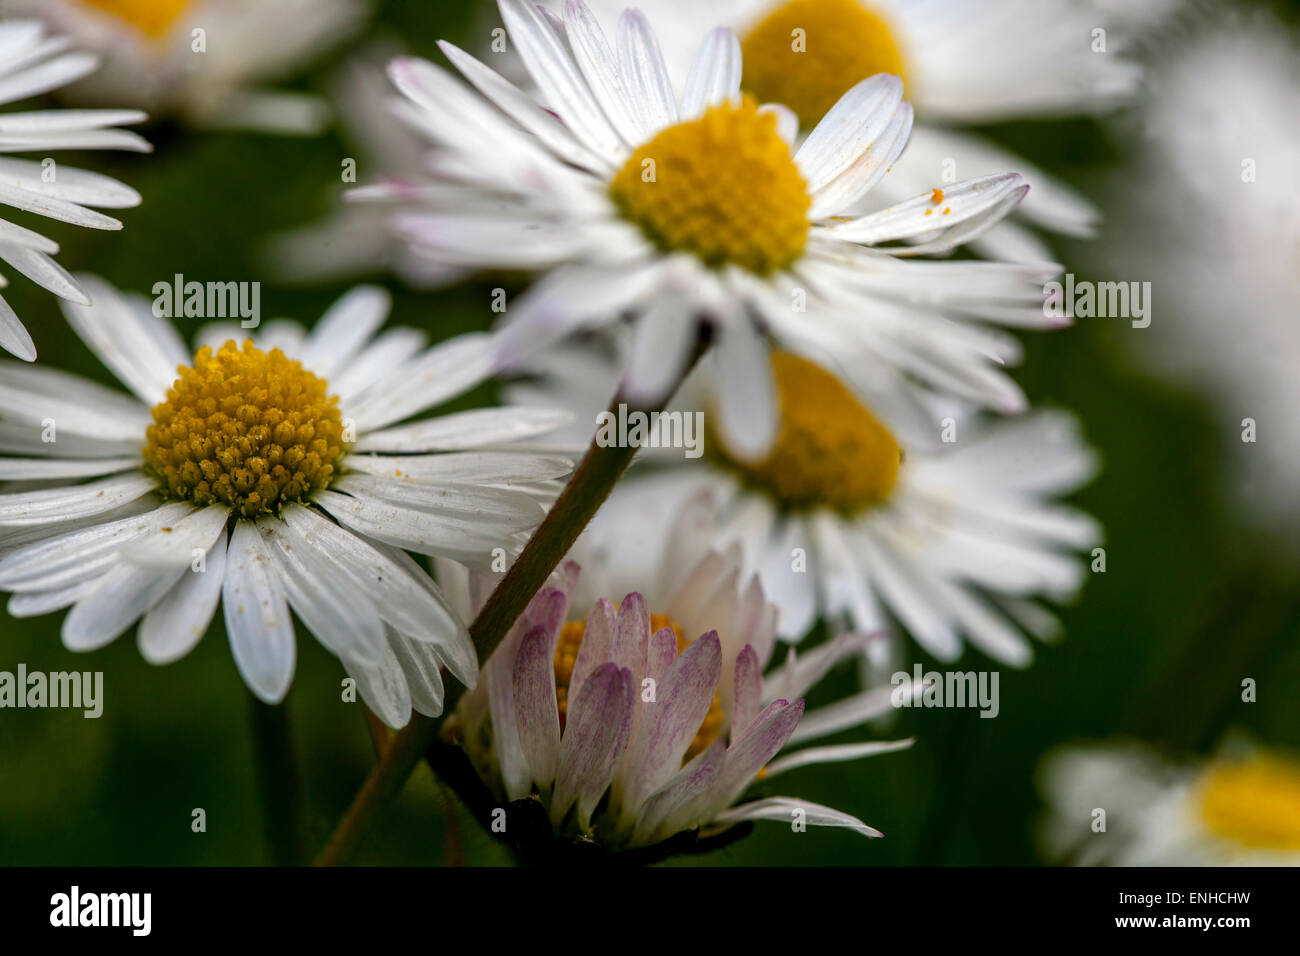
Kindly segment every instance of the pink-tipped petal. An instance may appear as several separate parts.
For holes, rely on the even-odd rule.
[[[584,830],[589,830],[591,815],[611,781],[631,732],[634,689],[631,672],[610,662],[598,667],[585,682],[580,693],[570,700],[566,725],[561,746],[560,764],[551,813],[552,821],[558,824],[577,799],[579,825]]]
[[[611,660],[632,671],[635,678],[639,681],[646,671],[646,657],[651,630],[650,613],[645,598],[639,593],[634,592],[627,595],[619,609],[610,656]]]
[[[725,763],[726,746],[719,738],[707,749],[684,767],[645,801],[638,816],[634,837],[638,841],[651,842],[668,837],[681,830],[690,829],[701,821],[690,821],[681,812],[683,808],[699,803],[701,799],[714,785]]]
[[[677,633],[670,627],[665,627],[654,633],[651,638],[647,662],[647,677],[655,682],[656,687],[661,683],[671,667],[677,656]]]
[[[721,675],[722,658],[721,645],[717,632],[709,632],[690,644],[675,660],[657,689],[655,701],[640,704],[645,708],[634,751],[628,751],[632,760],[625,801],[626,811],[635,811],[645,797],[666,782],[679,768],[684,755],[708,712]]]
[[[739,741],[744,732],[758,716],[761,707],[762,683],[758,656],[752,645],[746,645],[736,659],[731,718],[731,738],[733,742]]]
[[[602,664],[610,660],[617,611],[608,599],[600,599],[592,608],[588,616],[569,686],[570,697],[576,697],[588,675]]]
[[[520,745],[534,782],[544,789],[548,789],[554,781],[559,758],[560,736],[554,665],[555,643],[559,632],[535,625],[529,630],[520,643],[515,662],[513,681],[514,702]]]

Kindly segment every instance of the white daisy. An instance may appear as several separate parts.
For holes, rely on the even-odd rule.
[[[112,149],[148,152],[152,147],[135,133],[113,127],[145,120],[144,114],[134,110],[37,110],[0,113],[0,153],[32,153],[41,159],[0,158],[0,204],[53,219],[100,230],[120,230],[123,223],[88,207],[117,209],[137,206],[142,199],[135,190],[109,177],[56,164],[49,152],[68,149]],[[5,19],[0,20],[0,104],[8,104],[59,88],[97,70],[99,60],[93,54],[68,50],[68,39],[48,35],[37,21]],[[58,244],[38,233],[0,218],[0,260],[60,297],[87,305],[90,300],[77,282],[50,257],[59,251]],[[0,348],[26,361],[34,361],[37,353],[32,339],[8,303],[0,297]],[[0,274],[0,289],[8,284]]]
[[[476,59],[446,42],[440,47],[478,92],[425,60],[398,59],[389,72],[404,96],[401,113],[441,147],[430,160],[438,177],[431,183],[388,183],[359,192],[403,204],[394,221],[417,251],[443,263],[481,269],[534,269],[547,274],[525,298],[510,305],[502,332],[501,362],[508,364],[568,332],[635,316],[637,340],[626,389],[630,400],[651,402],[664,394],[690,360],[702,321],[711,329],[723,388],[723,413],[751,450],[765,448],[776,432],[776,401],[766,359],[769,336],[785,348],[843,368],[873,393],[906,390],[904,373],[1004,411],[1024,409],[1023,393],[998,367],[1017,353],[1015,340],[985,323],[1042,328],[1060,325],[1042,309],[1043,281],[1060,270],[1056,265],[911,261],[910,256],[948,251],[996,224],[1027,191],[1015,173],[970,180],[862,218],[842,217],[887,171],[906,144],[912,116],[897,76],[876,75],[851,89],[796,151],[793,113],[742,99],[740,45],[730,30],[717,29],[705,39],[681,99],[676,96],[646,18],[631,10],[620,20],[617,55],[580,0],[566,2],[563,24],[524,0],[499,0],[510,36],[553,114]]]
[[[596,581],[583,581],[578,563],[568,561],[530,604],[485,666],[479,687],[464,697],[442,731],[445,740],[461,745],[496,800],[514,802],[537,794],[556,834],[564,841],[595,841],[612,852],[645,847],[694,830],[704,837],[751,819],[845,827],[871,837],[881,834],[851,815],[793,797],[767,796],[736,804],[751,785],[765,786],[774,776],[804,765],[855,759],[905,748],[911,741],[855,743],[785,750],[790,746],[858,726],[891,710],[888,689],[862,694],[805,714],[801,696],[837,664],[855,655],[872,637],[848,633],[801,657],[791,649],[784,661],[763,674],[774,651],[777,609],[766,601],[758,578],[742,581],[737,555],[706,551],[691,532],[686,515],[658,569],[644,576],[645,592],[630,592],[615,605],[605,595],[590,604],[577,594],[598,593],[610,581],[598,563],[592,567]],[[630,537],[621,546],[640,547]]]
[[[436,263],[415,254],[390,228],[388,208],[372,203],[334,202],[327,216],[273,236],[266,242],[266,259],[277,276],[292,282],[336,282],[390,271],[410,287],[421,290],[435,289],[467,276],[467,269]],[[348,145],[348,156],[356,161],[356,175],[366,180],[385,178],[411,181],[425,174],[427,142],[403,123],[394,123],[387,107],[393,93],[382,66],[400,52],[387,43],[375,42],[347,60],[331,80],[331,100],[337,112],[338,131]]]
[[[107,100],[141,106],[155,115],[178,115],[188,122],[206,126],[227,126],[290,134],[316,134],[329,118],[326,103],[313,96],[263,87],[286,76],[363,26],[368,10],[367,0],[134,0],[10,0],[11,7],[42,18],[83,45],[105,55],[106,67],[93,87],[81,86],[73,92],[87,102]]]
[[[0,587],[13,592],[8,613],[25,617],[70,607],[61,631],[65,647],[86,652],[110,643],[139,620],[139,650],[152,664],[176,660],[194,648],[221,602],[235,663],[252,692],[271,704],[284,698],[294,673],[295,643],[290,609],[344,665],[372,709],[391,726],[404,726],[412,709],[436,716],[444,700],[439,665],[472,685],[478,667],[466,629],[407,551],[484,565],[498,547],[509,553],[544,514],[536,486],[570,471],[568,460],[494,446],[549,429],[566,416],[535,409],[483,409],[402,423],[482,382],[491,367],[487,335],[467,335],[426,349],[423,334],[401,328],[376,335],[390,304],[382,289],[359,287],[338,300],[310,333],[293,322],[271,321],[251,340],[234,324],[207,328],[193,354],[142,297],[124,296],[98,279],[83,277],[97,304],[64,309],[76,331],[133,396],[52,369],[0,362],[0,479],[36,484],[0,496]]]
[[[686,0],[645,0],[639,5],[658,26],[668,73],[679,82],[687,76],[699,36],[719,23],[734,29],[741,37],[746,65],[743,88],[761,100],[781,103],[793,109],[806,126],[816,125],[843,93],[867,76],[883,72],[900,76],[918,117],[905,161],[870,199],[895,202],[947,181],[1018,170],[1034,189],[1017,211],[1027,224],[1071,236],[1092,236],[1099,217],[1094,207],[1067,186],[967,127],[1012,119],[1097,114],[1125,101],[1136,91],[1140,71],[1121,54],[1131,31],[1118,27],[1116,14],[1093,0],[841,0],[724,0],[705,4]],[[1052,255],[1033,231],[1007,221],[975,241],[978,250],[995,258],[1044,259]],[[622,10],[621,0],[592,0],[591,6],[605,25],[612,24]],[[557,11],[562,0],[548,0]]]
[[[1229,470],[1222,484],[1238,514],[1275,549],[1294,558],[1300,517],[1300,434],[1294,411],[1300,401],[1300,334],[1295,304],[1300,297],[1300,197],[1291,181],[1300,164],[1300,139],[1295,134],[1296,92],[1300,87],[1300,33],[1269,16],[1221,14],[1180,24],[1174,40],[1161,46],[1151,66],[1151,94],[1122,132],[1140,146],[1113,178],[1107,214],[1118,224],[1113,242],[1087,250],[1087,266],[1109,278],[1149,281],[1153,303],[1149,328],[1131,329],[1127,322],[1112,322],[1115,341],[1148,370],[1204,396],[1216,421],[1221,451],[1215,463]]]
[[[713,505],[699,511],[700,533],[719,546],[739,545],[745,574],[758,573],[768,594],[781,609],[780,636],[790,641],[802,639],[819,616],[864,632],[886,629],[892,617],[931,654],[945,662],[961,654],[963,636],[985,653],[1012,666],[1027,666],[1033,653],[1021,630],[1047,640],[1059,634],[1059,622],[1037,599],[1068,600],[1081,588],[1088,569],[1077,553],[1099,544],[1103,532],[1092,518],[1055,500],[1087,483],[1097,468],[1096,458],[1081,440],[1076,420],[1064,412],[1040,411],[1012,421],[988,421],[960,406],[935,403],[927,426],[904,427],[874,413],[829,372],[801,357],[777,351],[773,357],[782,428],[770,453],[755,460],[739,453],[715,407],[706,368],[690,380],[669,411],[702,415],[707,424],[702,457],[688,459],[679,447],[648,453],[606,503],[588,535],[614,543],[635,523],[638,547],[625,557],[608,547],[601,561],[658,560],[666,522],[695,495],[708,494]],[[512,400],[573,409],[575,420],[563,437],[576,446],[584,442],[617,374],[617,361],[603,360],[595,348],[571,348],[534,359],[532,379],[512,387]]]
[[[1254,748],[1224,753],[1207,761],[1172,762],[1140,743],[1064,747],[1045,760],[1041,774],[1042,792],[1050,810],[1042,829],[1043,844],[1052,860],[1083,865],[1165,866],[1300,866],[1300,762],[1294,754]]]

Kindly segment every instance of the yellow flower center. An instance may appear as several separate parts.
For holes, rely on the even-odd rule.
[[[789,508],[796,509],[822,505],[852,514],[885,501],[895,486],[903,453],[892,433],[838,379],[811,361],[783,352],[773,353],[773,368],[779,400],[781,423],[778,439],[767,457],[755,464],[729,453],[723,440],[716,441],[724,456],[748,479]]]
[[[712,108],[701,118],[668,127],[632,155],[611,183],[611,196],[623,215],[638,226],[656,247],[666,252],[690,251],[712,268],[733,264],[763,275],[788,267],[798,259],[805,247],[809,224],[806,216],[811,204],[806,182],[793,161],[789,145],[778,134],[775,114],[759,112],[754,101],[747,99],[738,106],[727,104]]]
[[[182,367],[164,402],[152,409],[153,423],[146,431],[145,470],[159,480],[167,497],[189,500],[200,506],[222,503],[244,518],[278,512],[282,504],[302,501],[329,485],[344,452],[343,425],[336,398],[328,394],[326,383],[276,348],[265,353],[246,340],[241,348],[232,339],[214,353],[207,345],[198,351],[191,367]]]
[[[558,711],[562,729],[566,721],[569,690],[577,657],[585,632],[585,620],[567,621],[562,628],[554,659]],[[707,714],[685,755],[684,762],[688,761],[711,745],[722,731],[725,719],[720,696],[715,694]],[[680,627],[665,615],[651,615],[651,633],[656,633],[667,626],[676,634],[678,655],[684,650],[687,644]]]
[[[782,103],[794,111],[806,127],[814,126],[849,88],[878,72],[904,76],[902,55],[887,22],[858,0],[790,0],[773,10],[747,33],[742,42],[745,90],[764,102]]]
[[[1300,764],[1274,754],[1260,754],[1247,761],[1221,764],[1207,769],[1201,785],[1200,810],[1204,822],[1215,833],[1251,848],[1285,851],[1300,851]]]
[[[85,4],[103,11],[135,27],[151,39],[158,39],[164,36],[189,4],[189,0],[82,0]]]

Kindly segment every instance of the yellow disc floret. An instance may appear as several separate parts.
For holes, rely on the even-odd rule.
[[[738,106],[726,104],[710,109],[703,117],[666,128],[631,156],[610,184],[612,198],[623,215],[638,226],[657,248],[665,252],[690,252],[714,269],[731,263],[763,276],[791,265],[802,255],[810,226],[806,217],[811,204],[806,182],[793,161],[789,145],[778,134],[775,114],[759,111],[755,103],[747,99]]]
[[[773,356],[773,369],[779,400],[781,423],[778,439],[766,458],[756,463],[745,461],[727,451],[724,441],[718,441],[724,455],[750,481],[776,498],[783,506],[794,509],[823,506],[850,513],[874,506],[887,498],[895,486],[903,453],[892,433],[834,376],[809,360],[778,351]]]
[[[585,620],[573,620],[563,624],[554,659],[557,701],[561,727],[566,724],[569,690],[577,658],[585,633]],[[689,760],[705,749],[717,739],[725,724],[725,717],[720,696],[715,694],[707,714],[689,748],[684,759]],[[681,627],[664,615],[654,614],[651,618],[651,633],[656,633],[666,627],[671,628],[676,637],[679,654],[686,648],[687,642],[683,635]]]
[[[283,504],[302,501],[327,486],[336,473],[345,448],[343,425],[336,398],[328,394],[326,383],[276,348],[265,353],[246,340],[242,347],[229,340],[216,352],[205,345],[196,355],[192,366],[182,367],[164,402],[154,408],[144,451],[145,471],[158,479],[167,497],[192,501],[199,506],[222,503],[244,518],[277,513]]]
[[[133,26],[152,39],[159,39],[164,36],[189,4],[189,0],[82,0],[89,5],[103,11]]]
[[[742,43],[745,90],[764,102],[781,103],[792,109],[809,129],[817,123],[844,93],[859,82],[880,72],[903,76],[903,58],[888,24],[859,0],[791,0],[775,8],[746,34]]]
[[[1216,834],[1255,850],[1300,851],[1300,764],[1274,754],[1263,753],[1245,761],[1218,764],[1205,772],[1200,791],[1200,811],[1205,824]]]

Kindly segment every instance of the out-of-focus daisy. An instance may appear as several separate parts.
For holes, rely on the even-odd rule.
[[[0,362],[0,478],[33,486],[0,495],[0,588],[13,592],[8,613],[22,617],[70,608],[61,628],[65,647],[86,652],[110,643],[139,620],[139,650],[153,664],[176,660],[194,648],[221,602],[235,663],[252,692],[268,703],[284,698],[296,665],[292,610],[326,648],[339,656],[371,708],[390,726],[404,726],[412,709],[436,716],[444,700],[439,665],[471,685],[478,666],[464,626],[408,551],[482,565],[498,547],[508,554],[544,513],[534,486],[568,472],[566,459],[492,447],[555,425],[556,413],[498,408],[406,421],[481,382],[491,368],[487,335],[463,336],[425,350],[422,334],[401,328],[374,335],[388,313],[388,295],[363,286],[340,298],[309,334],[295,322],[271,321],[251,339],[234,323],[207,327],[194,354],[143,298],[123,295],[98,279],[82,277],[96,304],[64,309],[77,332],[134,397],[52,369]]]
[[[1042,831],[1044,847],[1053,860],[1085,865],[1122,865],[1149,866],[1300,865],[1300,761],[1292,754],[1255,748],[1239,753],[1225,753],[1208,761],[1176,763],[1137,743],[1067,747],[1047,758],[1041,770],[1042,791],[1050,812]]]
[[[963,637],[989,655],[1015,667],[1029,664],[1032,651],[1021,630],[1047,640],[1059,633],[1059,622],[1037,599],[1067,600],[1079,590],[1088,571],[1077,553],[1101,542],[1102,530],[1092,518],[1056,500],[1085,484],[1096,471],[1096,458],[1080,438],[1077,420],[1062,411],[1040,411],[1011,421],[990,421],[958,405],[934,402],[929,425],[902,427],[872,411],[829,371],[801,357],[777,351],[772,360],[781,410],[781,433],[769,453],[755,460],[738,453],[716,407],[706,365],[669,407],[672,413],[702,416],[706,425],[701,458],[688,458],[679,447],[654,452],[616,488],[591,530],[592,537],[614,541],[621,529],[636,524],[634,556],[621,558],[612,546],[604,560],[657,560],[667,519],[693,497],[707,491],[716,505],[699,513],[700,534],[720,545],[739,545],[745,574],[756,572],[781,612],[780,635],[789,641],[802,639],[819,615],[861,631],[881,631],[893,617],[930,653],[944,661],[960,655]],[[531,378],[513,387],[513,400],[570,408],[576,413],[565,438],[576,445],[593,424],[617,375],[617,362],[602,364],[598,350],[570,348],[534,359]]]
[[[853,87],[796,150],[793,113],[740,96],[741,46],[729,29],[707,35],[680,99],[675,94],[653,33],[645,17],[631,10],[620,19],[616,53],[581,0],[566,2],[563,23],[524,0],[499,0],[510,36],[552,113],[483,64],[447,42],[441,48],[477,91],[430,62],[402,58],[390,67],[407,118],[442,148],[432,157],[435,181],[387,183],[357,191],[360,198],[384,198],[402,205],[394,221],[417,251],[443,263],[481,269],[532,269],[547,273],[526,297],[510,305],[502,331],[501,361],[507,364],[570,332],[634,316],[637,337],[625,392],[633,402],[654,402],[675,382],[693,354],[702,321],[711,329],[722,383],[722,412],[749,452],[767,447],[777,431],[775,391],[767,360],[769,341],[848,371],[871,393],[905,391],[905,374],[1004,411],[1024,409],[1022,391],[998,368],[1018,352],[1013,338],[988,324],[1043,328],[1060,324],[1044,315],[1042,283],[1059,267],[970,261],[917,262],[910,257],[950,250],[993,226],[1019,202],[1027,189],[1015,173],[964,181],[864,217],[843,217],[900,156],[913,117],[897,77],[879,74]]]
[[[106,56],[106,68],[93,85],[83,84],[71,92],[85,102],[117,101],[147,109],[152,115],[178,115],[185,121],[205,126],[228,126],[291,134],[316,134],[329,118],[326,104],[315,97],[261,86],[283,78],[361,27],[369,8],[366,0],[44,0],[9,0],[8,7],[42,18],[83,45]]]
[[[145,115],[134,110],[41,110],[0,112],[0,153],[31,153],[41,159],[0,158],[0,204],[53,219],[102,230],[121,230],[121,221],[88,208],[130,208],[142,201],[137,191],[109,177],[56,164],[48,153],[68,149],[112,149],[148,152],[152,147],[137,134],[114,127],[144,121]],[[9,104],[61,87],[97,70],[98,58],[92,54],[69,50],[66,38],[49,36],[39,21],[0,19],[0,104]],[[0,218],[0,260],[58,296],[86,305],[91,300],[75,280],[50,257],[59,251],[58,244],[38,233]],[[0,297],[0,348],[26,361],[34,361],[37,353],[32,339],[8,303]],[[8,284],[0,274],[0,289]]]
[[[389,270],[410,287],[424,290],[442,286],[467,276],[468,270],[434,262],[417,254],[390,229],[388,208],[372,203],[337,202],[337,195],[327,216],[273,236],[265,244],[268,263],[278,276],[293,282],[337,282],[342,278],[357,279]],[[339,131],[348,146],[355,167],[347,170],[349,182],[378,179],[413,180],[426,175],[427,142],[405,124],[393,122],[389,109],[393,91],[382,67],[398,53],[391,44],[376,42],[345,62],[331,82],[331,100],[337,113]]]
[[[1294,411],[1300,401],[1300,334],[1295,303],[1300,300],[1300,198],[1291,181],[1300,165],[1300,141],[1295,134],[1296,92],[1300,87],[1300,34],[1269,17],[1220,15],[1181,23],[1169,41],[1153,49],[1149,97],[1125,133],[1141,147],[1113,179],[1109,214],[1117,224],[1114,241],[1086,250],[1086,266],[1108,277],[1150,282],[1155,306],[1150,326],[1139,330],[1120,323],[1113,334],[1125,353],[1139,359],[1146,368],[1208,396],[1231,480],[1223,482],[1239,514],[1282,552],[1295,554],[1300,515],[1300,434]]]
[[[807,128],[818,123],[843,93],[866,77],[881,72],[900,76],[918,117],[904,161],[885,179],[870,200],[898,201],[945,182],[1015,170],[1034,186],[1032,194],[1017,211],[1028,225],[1073,236],[1091,236],[1099,218],[1093,206],[1062,183],[967,127],[1013,119],[1095,114],[1112,108],[1134,92],[1140,72],[1121,55],[1123,31],[1111,30],[1113,17],[1092,0],[992,0],[980,3],[952,0],[735,0],[703,4],[686,0],[647,0],[639,5],[659,28],[668,73],[679,81],[686,77],[699,36],[719,23],[737,30],[746,60],[742,88],[762,101],[782,103],[793,110]],[[1040,239],[1023,225],[1005,222],[975,241],[980,251],[998,258],[1044,259],[1052,256]],[[618,0],[593,0],[591,6],[605,24],[612,24],[624,5]]]
[[[871,837],[881,834],[849,814],[792,797],[768,796],[737,804],[745,791],[797,766],[861,758],[910,746],[911,741],[855,743],[784,750],[790,746],[857,726],[890,711],[889,688],[860,695],[805,713],[801,696],[838,663],[855,655],[872,636],[847,633],[803,656],[792,651],[770,670],[778,609],[767,602],[757,577],[742,581],[738,555],[708,551],[687,525],[678,524],[659,568],[644,576],[645,591],[629,593],[616,605],[604,596],[590,605],[580,596],[599,592],[607,579],[599,565],[592,568],[597,581],[584,583],[577,562],[566,563],[532,602],[484,667],[479,687],[464,697],[443,731],[444,739],[461,745],[497,800],[516,801],[537,794],[562,840],[594,841],[612,851],[648,846],[690,830],[707,835],[751,819],[845,827]]]

